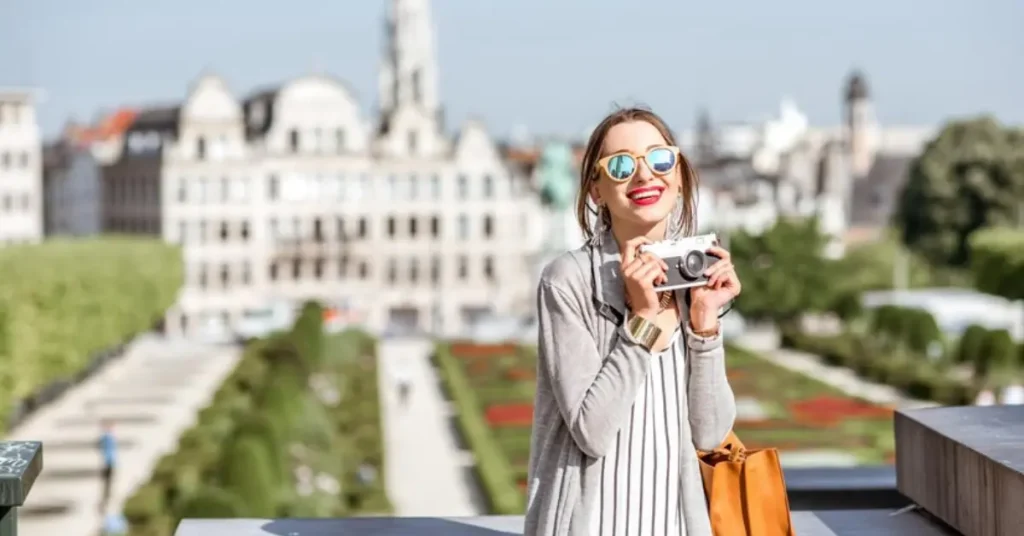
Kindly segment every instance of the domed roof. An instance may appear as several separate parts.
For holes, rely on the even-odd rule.
[[[845,95],[847,101],[864,100],[869,98],[869,90],[863,73],[858,70],[854,70],[850,75],[847,80]]]

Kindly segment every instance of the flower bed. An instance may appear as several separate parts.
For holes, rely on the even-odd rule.
[[[534,349],[507,345],[478,345],[462,343],[439,348],[438,361],[450,395],[459,409],[463,432],[470,440],[477,458],[479,471],[492,499],[493,511],[505,514],[516,513],[513,508],[521,508],[525,495],[536,376],[536,355]],[[743,349],[730,347],[728,351],[729,379],[737,398],[755,399],[768,413],[764,419],[739,418],[735,425],[736,432],[748,448],[777,448],[781,450],[840,450],[853,453],[864,463],[887,463],[893,453],[892,410],[851,398],[817,380],[777,366]]]

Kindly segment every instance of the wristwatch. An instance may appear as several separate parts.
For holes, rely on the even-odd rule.
[[[626,328],[633,339],[650,351],[661,334],[662,330],[652,322],[641,316],[633,314],[629,317]]]

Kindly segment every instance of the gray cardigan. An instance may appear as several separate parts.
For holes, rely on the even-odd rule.
[[[525,526],[526,536],[587,536],[587,524],[600,489],[600,461],[628,419],[634,400],[648,373],[650,352],[634,343],[622,327],[626,312],[623,284],[619,277],[620,257],[617,244],[608,230],[583,247],[559,256],[544,269],[538,289],[539,346],[537,383],[529,464],[528,497]],[[718,446],[732,427],[735,417],[735,400],[725,374],[724,351],[721,336],[702,338],[693,334],[683,314],[687,350],[683,415],[688,415],[689,427],[683,426],[681,471],[683,512],[687,536],[712,536],[695,448],[707,451]],[[685,304],[684,291],[677,291],[676,299]]]

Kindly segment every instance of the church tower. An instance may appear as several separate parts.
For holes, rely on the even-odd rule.
[[[442,109],[440,103],[436,46],[429,0],[391,0],[385,23],[385,42],[378,83],[380,122],[378,133],[378,151],[384,155],[395,157],[431,157],[444,150],[443,126],[441,122]]]
[[[868,87],[863,74],[855,70],[848,78],[844,92],[845,130],[847,146],[852,176],[856,179],[866,176],[873,164],[878,141],[878,126],[869,94]]]

